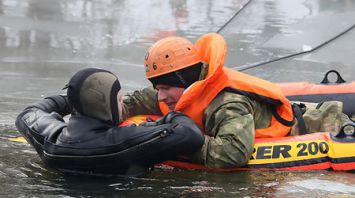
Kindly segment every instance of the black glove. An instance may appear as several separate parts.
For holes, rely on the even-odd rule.
[[[159,120],[154,121],[150,120],[152,121],[147,120],[147,122],[144,122],[139,125],[139,126],[143,126],[147,127],[156,126],[169,123],[172,123],[172,121],[175,117],[180,116],[188,117],[180,112],[172,111],[170,112],[166,115],[164,117],[157,119]]]
[[[142,122],[144,123],[139,124],[139,126],[149,127],[156,126],[164,124],[164,120],[165,116],[163,117],[158,119],[154,121],[153,119],[149,117],[147,118],[147,122]]]
[[[180,112],[176,111],[170,111],[169,113],[162,118],[163,119],[163,123],[173,123],[174,119],[177,117],[181,117],[181,116],[185,117],[189,117],[188,116]]]

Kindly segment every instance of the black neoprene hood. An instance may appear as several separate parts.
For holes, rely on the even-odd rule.
[[[117,126],[119,122],[118,108],[117,99],[117,95],[121,88],[120,84],[117,77],[112,73],[106,70],[95,68],[86,68],[77,72],[70,80],[67,86],[67,93],[69,102],[71,103],[76,111],[83,115],[109,122],[112,124]]]

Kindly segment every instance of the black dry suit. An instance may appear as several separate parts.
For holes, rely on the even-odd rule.
[[[204,139],[200,129],[185,115],[175,112],[170,113],[157,122],[152,122],[141,126],[131,125],[123,127],[117,127],[118,122],[117,103],[117,94],[120,88],[117,78],[111,73],[104,70],[91,68],[82,70],[73,76],[68,85],[68,97],[59,95],[46,98],[29,106],[17,117],[16,126],[23,135],[34,147],[44,162],[49,166],[65,172],[95,174],[137,175],[148,171],[154,164],[173,159],[179,155],[191,154],[202,146]],[[63,116],[70,114],[72,110],[72,105],[75,113],[72,113],[68,123],[63,120]]]

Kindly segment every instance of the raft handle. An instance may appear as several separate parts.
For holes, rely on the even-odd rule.
[[[338,134],[335,135],[335,137],[340,138],[352,137],[355,138],[355,123],[351,122],[348,122],[343,125],[338,133]]]
[[[321,84],[328,84],[332,83],[328,80],[328,75],[331,73],[335,73],[337,75],[337,79],[335,83],[338,84],[344,83],[346,82],[341,76],[338,71],[334,70],[329,70],[325,75],[323,81],[322,79]]]

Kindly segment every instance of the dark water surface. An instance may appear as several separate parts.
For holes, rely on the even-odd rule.
[[[169,0],[165,1],[151,0],[103,0],[99,1],[85,0],[0,0],[0,162],[0,197],[159,197],[302,197],[355,197],[355,176],[351,173],[325,171],[299,172],[250,171],[227,173],[157,169],[142,178],[101,178],[64,176],[44,166],[32,147],[28,144],[11,141],[7,138],[19,136],[14,124],[17,114],[28,104],[46,96],[62,93],[61,89],[72,75],[79,69],[87,66],[101,67],[112,71],[118,75],[125,91],[130,91],[141,88],[149,84],[145,79],[142,62],[146,51],[151,44],[162,37],[176,35],[185,36],[194,41],[205,33],[218,31],[236,12],[241,11],[220,33],[225,36],[229,46],[227,65],[275,82],[286,81],[304,81],[319,82],[328,69],[338,69],[346,80],[351,81],[355,80],[355,29],[350,29],[355,23],[355,0],[338,1],[328,0],[295,0],[291,1],[253,0],[246,5],[247,0]],[[348,32],[318,49],[314,51],[250,69],[253,65],[315,48],[348,29]]]

